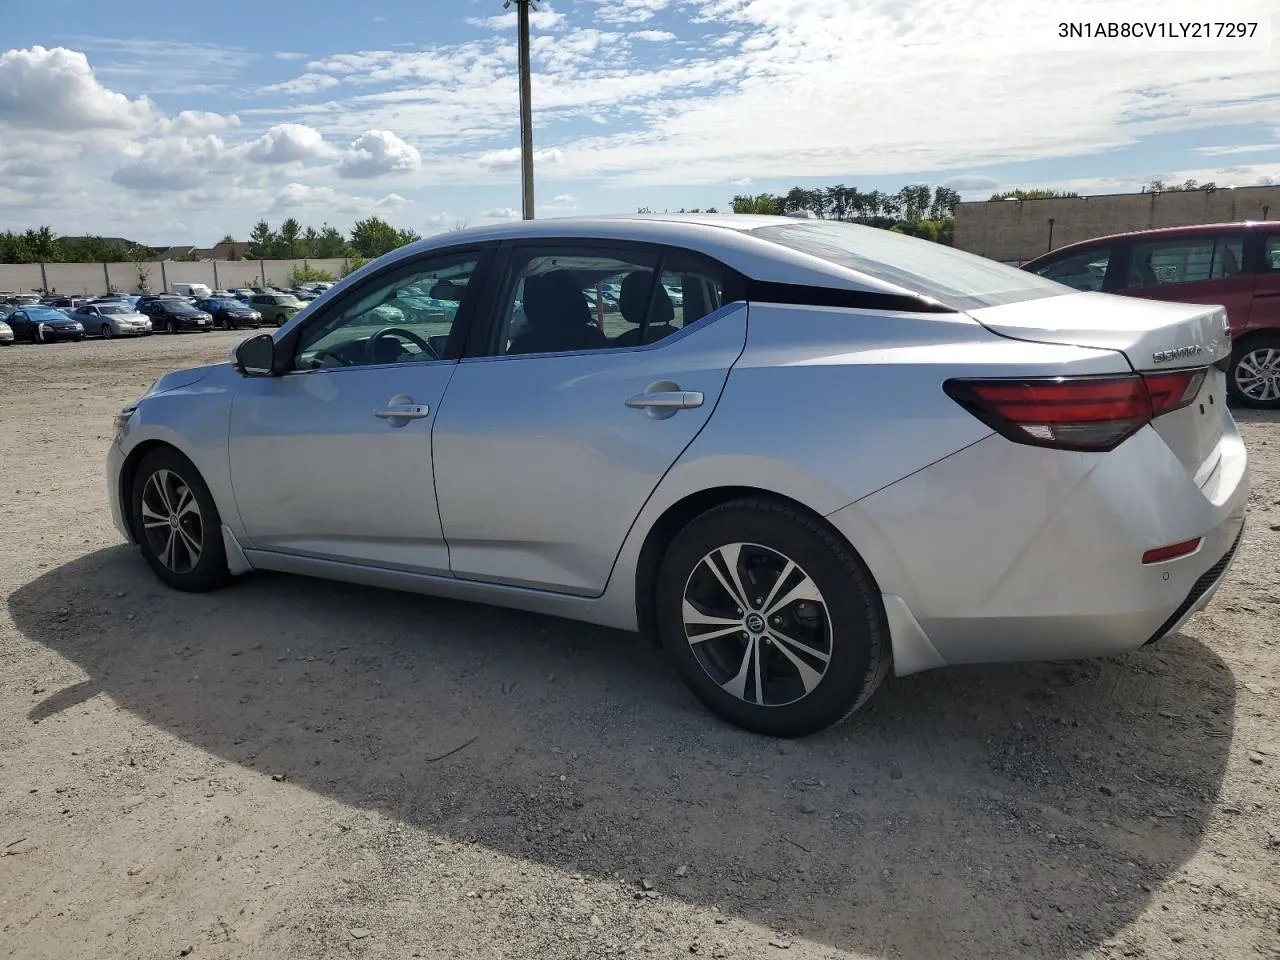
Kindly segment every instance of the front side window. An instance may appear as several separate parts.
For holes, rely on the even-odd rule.
[[[1243,260],[1243,236],[1203,236],[1138,243],[1133,244],[1125,286],[1127,290],[1214,280],[1232,277],[1240,273]]]
[[[1091,249],[1066,256],[1035,270],[1038,275],[1081,291],[1098,291],[1102,290],[1111,257],[1111,247],[1091,248]]]
[[[302,332],[294,366],[301,370],[331,367],[429,361],[443,359],[452,332],[479,265],[476,254],[424,258],[412,266],[370,280],[332,305]]]

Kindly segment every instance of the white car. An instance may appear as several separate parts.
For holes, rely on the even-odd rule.
[[[7,346],[12,345],[15,340],[15,336],[11,327],[1,319],[0,321],[0,345]]]

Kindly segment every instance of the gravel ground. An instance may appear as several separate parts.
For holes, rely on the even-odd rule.
[[[1241,415],[1255,462],[1251,526],[1229,585],[1181,634],[1123,658],[1093,662],[952,669],[890,682],[851,723],[795,744],[752,737],[716,721],[692,701],[656,653],[632,636],[536,616],[275,575],[259,575],[215,595],[187,596],[164,590],[109,524],[102,469],[114,412],[167,369],[223,357],[240,334],[215,334],[0,349],[0,473],[7,504],[0,518],[0,864],[0,956],[28,958],[573,958],[611,956],[1002,958],[1037,957],[1280,958],[1280,732],[1276,725],[1280,654],[1280,455],[1274,416]]]

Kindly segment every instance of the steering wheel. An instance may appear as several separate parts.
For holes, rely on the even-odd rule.
[[[376,342],[381,338],[396,337],[410,341],[420,348],[431,359],[437,360],[442,359],[435,349],[424,339],[411,331],[402,328],[392,327],[387,327],[377,331],[367,340],[365,348],[365,364],[371,364],[375,362],[374,350]]]

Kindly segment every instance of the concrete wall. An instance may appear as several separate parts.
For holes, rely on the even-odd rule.
[[[163,292],[174,282],[203,283],[213,289],[257,285],[288,285],[289,277],[295,266],[309,266],[313,269],[326,271],[336,278],[340,277],[347,261],[340,259],[257,261],[231,261],[116,263],[52,263],[43,265],[37,264],[0,264],[0,291],[17,293],[38,291],[47,286],[51,292],[69,295],[105,295],[109,282],[119,292],[137,292],[139,265],[147,276],[147,288],[154,292]]]
[[[1019,201],[1013,200],[959,203],[955,216],[955,244],[958,248],[1002,261],[1026,261],[1050,249],[1050,218],[1052,222],[1052,248],[1108,234],[1161,227],[1254,220],[1280,219],[1280,185],[1197,191],[1111,195]]]

